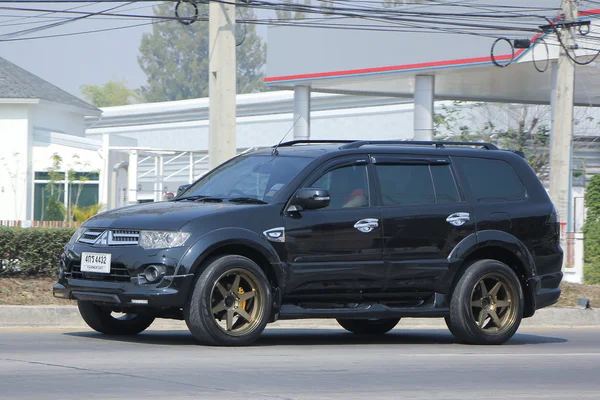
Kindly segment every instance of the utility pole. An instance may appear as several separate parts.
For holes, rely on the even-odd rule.
[[[236,12],[234,4],[210,1],[209,8],[209,160],[211,168],[215,167],[236,155],[236,49],[235,32]]]
[[[557,68],[556,85],[556,96],[554,100],[554,106],[550,158],[550,196],[559,213],[561,228],[561,244],[564,250],[568,250],[566,246],[566,235],[571,226],[567,226],[570,220],[572,147],[575,79],[575,63],[569,55],[568,50],[574,56],[575,43],[573,30],[574,26],[569,24],[577,21],[577,7],[576,0],[562,0],[563,24],[558,33],[565,47],[561,47]],[[563,269],[567,259],[566,254],[563,263]]]

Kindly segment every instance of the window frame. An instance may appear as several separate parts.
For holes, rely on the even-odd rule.
[[[414,207],[433,207],[459,205],[463,205],[467,203],[467,199],[461,187],[461,183],[458,178],[458,174],[453,165],[451,158],[447,156],[441,156],[437,157],[429,156],[416,156],[385,154],[370,154],[372,171],[375,181],[378,203],[381,208],[394,208],[401,207],[405,208]],[[429,174],[436,202],[425,204],[395,204],[387,205],[383,203],[383,197],[382,186],[377,169],[377,165],[419,165],[428,166]],[[437,191],[431,167],[435,165],[447,165],[453,180],[455,186],[457,190],[458,201],[454,203],[438,203],[437,198]],[[377,161],[382,159],[385,161]]]
[[[297,194],[300,189],[312,187],[307,183],[312,181],[311,185],[327,173],[335,169],[348,166],[359,165],[365,166],[367,174],[368,205],[363,207],[343,208],[335,208],[333,209],[328,207],[316,210],[305,210],[302,212],[309,212],[314,211],[325,212],[329,211],[334,212],[339,211],[360,210],[371,209],[379,206],[380,202],[375,183],[374,171],[372,170],[371,159],[368,154],[354,154],[352,155],[344,155],[325,161],[314,168],[302,182],[298,186],[286,203],[284,210],[288,210]]]

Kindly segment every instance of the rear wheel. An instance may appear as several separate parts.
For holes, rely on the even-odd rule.
[[[245,257],[234,255],[229,255],[217,259],[210,264],[198,279],[189,303],[184,310],[185,321],[194,337],[203,344],[233,346],[249,345],[257,339],[265,328],[270,315],[272,303],[270,285],[264,273],[256,263]]]
[[[337,319],[338,323],[345,329],[356,334],[384,334],[393,329],[399,322],[400,318],[393,318],[391,319]]]
[[[505,264],[495,260],[480,260],[470,265],[457,284],[451,297],[450,310],[450,315],[446,320],[447,325],[454,336],[460,341],[471,344],[502,344],[511,338],[517,330],[522,319],[524,302],[520,281],[513,270]]]
[[[89,301],[78,301],[78,308],[82,317],[89,327],[101,333],[112,335],[135,335],[145,330],[151,325],[155,318],[150,316],[137,314],[121,313],[115,313],[111,310],[102,307]]]

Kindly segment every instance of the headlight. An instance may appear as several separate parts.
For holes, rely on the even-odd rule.
[[[72,236],[69,242],[71,244],[77,242],[87,228],[81,227],[79,228],[78,228]]]
[[[155,231],[141,231],[139,244],[142,248],[149,249],[169,248],[183,246],[184,244],[191,234],[186,232]]]

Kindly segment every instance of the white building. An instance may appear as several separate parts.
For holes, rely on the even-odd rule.
[[[66,203],[70,196],[76,197],[78,192],[82,204],[90,204],[98,200],[98,181],[97,174],[90,173],[101,168],[100,144],[85,137],[85,116],[99,116],[102,111],[11,63],[4,59],[0,59],[0,170],[0,220],[30,220],[41,217],[43,212],[44,188],[48,180],[47,169],[52,166],[54,153],[59,154],[63,159],[61,171],[72,170],[79,173],[72,185],[66,184],[67,179],[57,182],[63,192],[61,199]],[[89,181],[84,183],[80,181],[81,173],[89,174]]]

